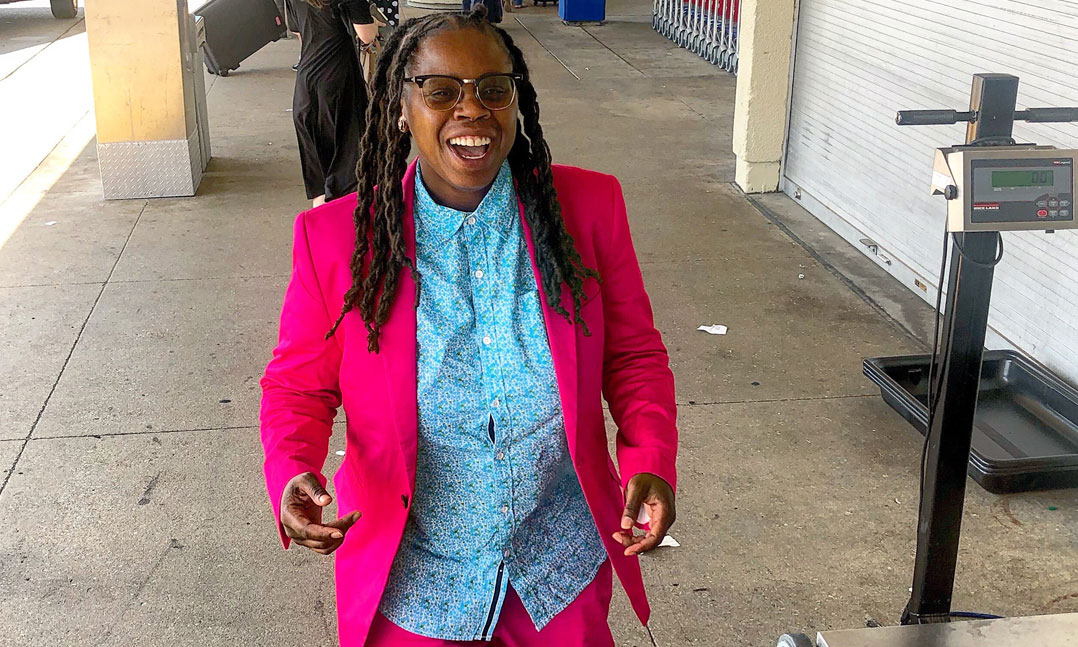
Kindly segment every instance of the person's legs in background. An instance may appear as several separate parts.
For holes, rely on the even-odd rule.
[[[286,28],[295,35],[300,45],[302,51],[302,40],[298,18],[292,4],[295,1],[304,1],[302,0],[284,0],[285,10],[285,20]],[[298,71],[299,61],[292,65],[292,71]]]
[[[302,83],[302,74],[297,79],[297,85],[293,102],[293,121],[296,129],[302,175],[307,198],[312,200],[312,208],[325,202],[325,189],[326,181],[323,164],[319,154],[319,137],[321,129],[318,123],[318,107],[311,93]]]

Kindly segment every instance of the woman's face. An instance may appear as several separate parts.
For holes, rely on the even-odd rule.
[[[512,147],[517,133],[518,104],[516,99],[507,109],[491,111],[477,100],[473,83],[465,85],[463,95],[458,104],[450,110],[438,111],[426,107],[421,89],[415,83],[406,83],[403,99],[403,113],[418,149],[425,184],[434,197],[443,204],[459,210],[472,211],[480,204]],[[463,79],[475,79],[487,73],[512,73],[512,64],[503,44],[495,36],[470,28],[441,30],[427,37],[416,50],[408,74],[414,76],[433,74],[448,75]],[[466,146],[477,142],[460,138],[477,138],[480,143],[490,139],[488,145]]]

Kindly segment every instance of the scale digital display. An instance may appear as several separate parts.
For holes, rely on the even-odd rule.
[[[991,184],[993,188],[1012,188],[1031,187],[1054,186],[1054,170],[994,170],[991,176]]]
[[[1036,157],[1017,151],[1005,157],[999,157],[999,152],[994,151],[988,155],[970,161],[970,178],[965,184],[971,226],[981,225],[996,227],[1036,225],[1046,227],[1075,222],[1074,189],[1074,159],[1055,155]]]
[[[970,145],[937,149],[933,168],[932,191],[947,197],[948,231],[958,232],[1078,229],[1078,208],[1075,187],[1078,182],[1078,149],[1063,149],[1030,145],[996,146],[978,146]]]

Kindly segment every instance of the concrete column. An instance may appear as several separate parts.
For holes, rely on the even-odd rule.
[[[99,160],[105,199],[194,195],[208,159],[208,142],[200,136],[199,119],[204,116],[201,58],[195,45],[194,22],[189,14],[187,0],[93,0],[86,3],[86,22],[94,95]]]
[[[793,33],[796,11],[796,0],[742,0],[740,15],[738,67],[733,130],[733,151],[736,156],[735,182],[747,193],[771,192],[778,189],[789,98],[789,74],[792,57]]]

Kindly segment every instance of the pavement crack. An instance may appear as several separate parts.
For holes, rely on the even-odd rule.
[[[85,285],[103,285],[103,281],[77,281],[73,282],[49,283],[25,284],[17,284],[0,286],[0,290],[29,288],[46,287],[61,287]]]
[[[239,280],[268,279],[289,278],[291,274],[267,274],[263,275],[247,275],[225,276],[189,277],[157,278],[147,279],[120,279],[112,281],[113,284],[159,283],[178,282],[216,281]]]
[[[1046,608],[1050,608],[1054,605],[1067,600],[1072,599],[1078,598],[1078,592],[1077,592],[1056,597],[1046,603]]]
[[[315,601],[315,609],[318,613],[327,643],[332,644],[336,638],[335,633],[332,629],[326,611],[326,606],[323,599],[321,597]]]
[[[560,58],[544,43],[537,37],[519,17],[515,17],[516,22],[553,58],[567,70],[572,76],[578,80],[581,78]]]
[[[54,393],[71,359],[92,316],[95,311],[112,276],[130,241],[137,226],[149,203],[145,201],[129,232],[120,251],[117,255],[112,267],[81,325],[68,353],[48,393],[17,454],[11,469],[5,476],[3,481],[0,485],[0,495],[5,490],[28,443],[33,436]]]
[[[604,42],[602,41],[586,27],[580,27],[586,33],[594,40],[627,65],[643,77],[647,79],[648,75],[639,69]]]
[[[57,440],[87,438],[93,438],[97,439],[130,436],[142,436],[162,434],[174,434],[196,432],[208,432],[258,429],[259,425],[240,425],[236,426],[229,426],[181,429],[150,430],[129,432],[119,432],[92,434],[76,434],[60,435],[32,438],[31,441],[38,442]],[[161,444],[159,439],[154,438],[155,444]]]
[[[651,643],[652,647],[658,647],[658,644],[651,629],[650,624],[646,624],[645,626],[649,639]]]
[[[683,408],[703,406],[747,404],[786,403],[817,401],[843,400],[867,398],[876,398],[880,396],[874,392],[867,394],[855,394],[828,396],[811,396],[780,398],[751,399],[739,400],[699,401],[693,401],[688,403],[682,402],[677,403],[678,408]]]
[[[123,608],[112,621],[99,642],[103,644],[107,640],[112,636],[114,631],[119,623],[141,595],[150,580],[163,564],[170,551],[185,548],[176,538],[171,538],[167,546],[159,554],[152,566],[140,581],[136,589],[128,601]]]
[[[151,479],[144,492],[142,498],[138,502],[139,505],[146,505],[150,503],[150,496],[156,486],[162,472],[158,471],[156,475]]]
[[[684,105],[693,113],[702,119],[707,120],[707,116],[699,112],[695,108],[682,98],[678,96],[678,100]]]

